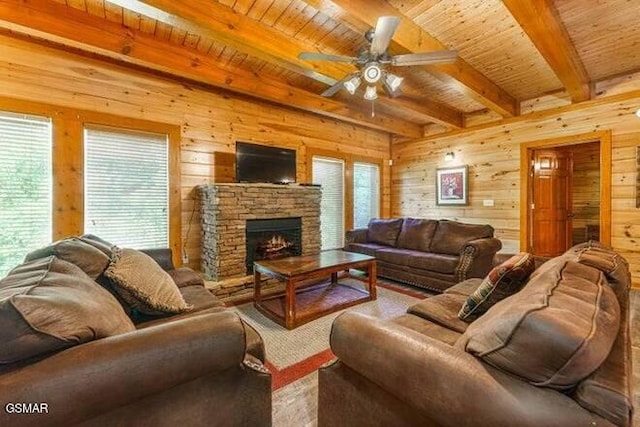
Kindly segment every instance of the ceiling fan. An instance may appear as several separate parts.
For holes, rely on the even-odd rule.
[[[387,71],[386,66],[404,66],[451,63],[456,60],[457,51],[451,50],[446,50],[398,55],[390,56],[387,50],[394,34],[400,22],[400,18],[393,16],[384,16],[378,18],[375,29],[368,30],[365,34],[365,38],[370,44],[369,50],[364,50],[356,57],[351,57],[309,52],[302,52],[297,57],[304,60],[322,60],[351,63],[357,66],[359,70],[349,74],[327,89],[321,95],[327,97],[332,96],[344,87],[350,94],[354,95],[364,79],[366,85],[364,99],[372,101],[378,98],[376,85],[381,81],[385,90],[390,97],[395,97],[401,94],[400,87],[404,78]]]

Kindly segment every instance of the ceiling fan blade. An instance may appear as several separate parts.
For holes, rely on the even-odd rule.
[[[375,57],[385,53],[394,34],[400,22],[400,18],[393,16],[384,16],[378,18],[374,32],[374,35],[371,43],[370,52]]]
[[[342,79],[324,91],[321,95],[322,96],[326,97],[330,97],[337,93],[338,91],[344,87],[344,83],[352,78],[357,75],[359,74],[357,73],[350,73]]]
[[[395,66],[429,65],[430,64],[445,64],[454,62],[458,55],[457,51],[451,50],[444,50],[440,51],[427,52],[419,53],[399,55],[391,57],[391,64]]]
[[[319,53],[307,52],[303,52],[298,55],[298,59],[307,60],[324,60],[329,61],[340,62],[355,63],[357,60],[357,58]]]

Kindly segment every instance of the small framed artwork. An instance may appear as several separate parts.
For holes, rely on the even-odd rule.
[[[444,168],[438,168],[436,171],[436,205],[468,205],[468,165],[463,166]]]

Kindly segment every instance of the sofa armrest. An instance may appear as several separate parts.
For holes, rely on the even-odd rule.
[[[175,268],[173,263],[172,256],[172,250],[169,248],[156,248],[154,249],[142,249],[141,252],[145,253],[155,260],[161,267],[165,271],[173,270]]]
[[[531,426],[610,425],[608,422],[584,409],[569,397],[557,391],[546,388],[536,387],[491,367],[466,352],[397,324],[356,313],[345,313],[337,318],[334,322],[331,334],[331,348],[342,363],[442,426]]]
[[[351,243],[367,243],[367,238],[368,228],[360,228],[356,229],[348,230],[345,235],[345,244],[347,245]]]
[[[460,261],[455,272],[457,280],[460,282],[472,277],[482,278],[486,276],[493,266],[493,260],[496,253],[502,248],[502,244],[500,240],[492,237],[472,240],[466,243],[463,247],[460,254]]]
[[[232,368],[245,369],[242,365],[245,354],[245,332],[240,318],[234,312],[225,311],[194,316],[116,336],[105,338],[74,347],[22,368],[2,374],[0,378],[0,401],[2,407],[11,402],[47,403],[48,414],[11,414],[0,410],[0,425],[70,425],[190,381]]]

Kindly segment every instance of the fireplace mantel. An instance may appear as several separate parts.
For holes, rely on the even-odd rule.
[[[246,253],[245,248],[246,222],[249,219],[259,219],[300,217],[302,222],[302,255],[319,253],[321,244],[320,227],[320,213],[321,191],[320,187],[299,185],[249,184],[224,183],[197,186],[200,201],[202,234],[202,257],[201,268],[208,280],[219,281],[246,275],[245,264]]]

